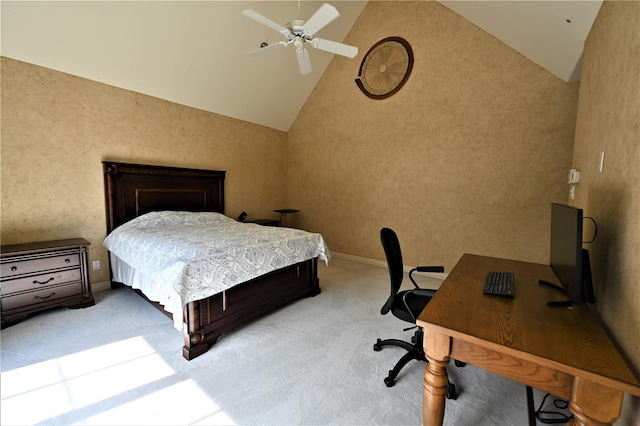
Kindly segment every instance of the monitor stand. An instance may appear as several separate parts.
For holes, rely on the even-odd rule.
[[[548,301],[546,306],[553,307],[568,307],[573,306],[572,300],[564,300],[562,301]],[[539,280],[538,283],[554,289],[563,293],[567,294],[565,290],[560,286],[543,280]]]
[[[581,294],[583,302],[588,303],[595,303],[595,299],[591,270],[589,251],[586,249],[582,249],[582,283]]]

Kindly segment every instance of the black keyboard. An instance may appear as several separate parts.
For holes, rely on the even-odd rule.
[[[492,271],[487,275],[486,282],[483,293],[485,294],[502,296],[507,297],[514,297],[514,274],[511,272],[500,272]]]

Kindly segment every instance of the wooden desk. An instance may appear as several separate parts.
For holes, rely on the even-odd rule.
[[[446,367],[451,357],[570,401],[574,424],[612,423],[619,417],[624,391],[640,397],[640,383],[625,362],[597,317],[586,304],[571,308],[546,307],[546,301],[566,299],[562,293],[538,284],[538,279],[559,283],[549,265],[529,263],[465,254],[451,272],[434,297],[420,315],[417,324],[424,328],[424,347],[428,363],[425,369],[424,384],[423,417],[425,425],[443,424],[447,378]],[[511,271],[515,273],[514,299],[483,295],[483,289],[487,272],[492,271]]]

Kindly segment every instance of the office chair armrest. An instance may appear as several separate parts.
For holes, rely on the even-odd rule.
[[[444,273],[444,267],[442,266],[419,266],[413,269],[417,270],[419,272],[429,272],[440,273]]]
[[[419,289],[410,290],[404,293],[403,298],[403,302],[405,306],[406,310],[411,316],[413,319],[414,324],[416,320],[407,300],[412,296],[427,297],[432,298],[435,294],[437,290],[425,289],[421,289],[417,288]]]
[[[435,296],[436,292],[436,290],[430,289],[425,289],[419,288],[421,289],[415,289],[410,292],[418,296],[426,296],[431,297]]]
[[[414,272],[425,272],[440,273],[444,273],[444,267],[442,266],[419,266],[410,270],[409,275],[409,277],[415,288],[418,289],[420,288],[412,276]]]

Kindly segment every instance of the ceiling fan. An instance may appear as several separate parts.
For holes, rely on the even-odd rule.
[[[288,22],[285,27],[250,9],[244,10],[242,14],[283,34],[287,40],[271,44],[248,52],[247,55],[253,57],[294,44],[295,48],[300,74],[308,74],[312,71],[309,53],[305,46],[309,45],[317,49],[352,58],[356,56],[358,52],[357,47],[315,37],[315,34],[339,16],[337,9],[330,4],[324,3],[306,22],[298,19]]]

